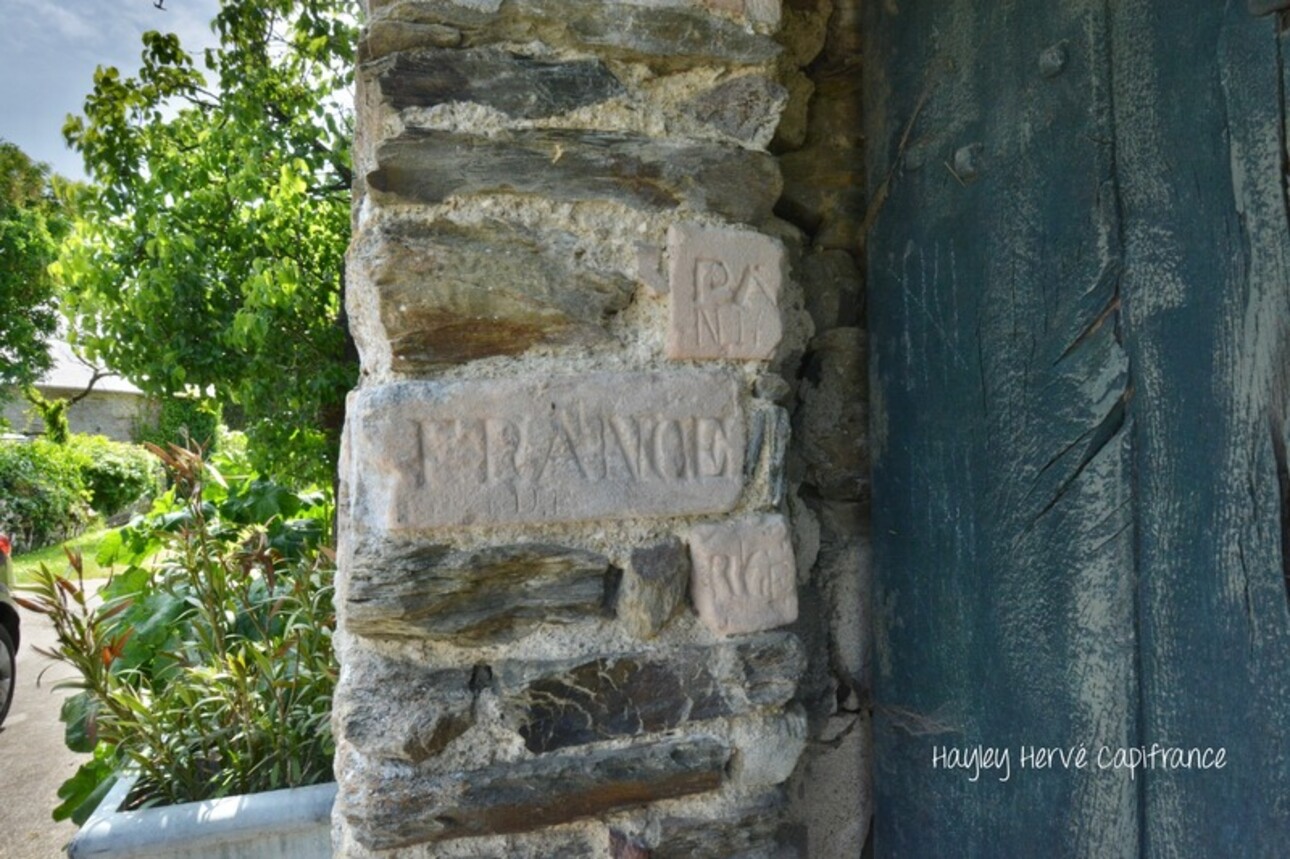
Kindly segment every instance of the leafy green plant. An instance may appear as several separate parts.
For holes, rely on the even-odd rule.
[[[0,531],[11,535],[17,545],[25,550],[38,547],[73,536],[91,521],[90,493],[79,460],[68,455],[64,447],[44,439],[27,442],[0,441]]]
[[[137,424],[132,435],[140,443],[150,443],[163,447],[171,444],[184,447],[194,444],[199,445],[208,453],[213,453],[217,446],[220,411],[218,404],[197,398],[178,396],[168,396],[161,399],[155,422],[144,422]]]
[[[337,674],[332,648],[334,554],[327,548],[332,506],[321,493],[299,493],[253,478],[229,482],[195,450],[156,451],[171,474],[173,485],[148,514],[107,537],[100,547],[98,562],[122,567],[94,601],[86,592],[81,557],[69,552],[70,576],[43,569],[22,604],[51,618],[57,634],[58,647],[47,655],[76,669],[77,676],[58,685],[80,690],[63,705],[67,743],[73,750],[94,751],[95,757],[64,785],[55,819],[87,817],[113,775],[128,766],[139,774],[130,802],[137,807],[319,783],[331,779],[330,701]]]
[[[97,513],[106,517],[112,516],[159,489],[160,469],[155,458],[143,447],[113,441],[101,435],[74,434],[68,438],[68,454],[76,458],[89,492],[91,504]]]

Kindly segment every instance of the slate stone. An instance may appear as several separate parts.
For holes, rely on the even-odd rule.
[[[341,771],[338,805],[357,841],[369,850],[386,850],[446,839],[523,832],[668,799],[718,789],[731,753],[729,747],[718,739],[702,736],[667,740],[619,749],[596,750],[588,754],[545,755],[534,759],[505,762],[469,771],[441,774],[418,765],[378,764],[350,752]]]
[[[639,654],[595,659],[578,664],[506,662],[497,665],[493,677],[506,719],[516,727],[530,752],[542,754],[577,745],[667,731],[692,723],[783,705],[793,696],[797,680],[805,666],[805,653],[796,637],[785,632],[735,644],[708,648],[688,648],[669,656]]]
[[[376,21],[387,19],[405,23],[435,23],[458,27],[480,27],[493,20],[502,7],[504,0],[410,0],[364,0],[369,20]]]
[[[377,202],[395,204],[439,204],[450,197],[486,194],[530,194],[563,201],[608,200],[648,211],[709,211],[739,222],[757,223],[768,219],[782,188],[777,160],[769,154],[730,145],[654,139],[633,133],[561,129],[514,130],[486,138],[451,131],[410,129],[377,147],[377,169],[367,175],[368,190]]]
[[[344,676],[335,696],[334,721],[344,739],[371,757],[417,763],[435,756],[473,724],[473,710],[476,694],[472,686],[472,671],[461,669],[430,669],[409,661],[391,658],[354,648],[347,657]]]
[[[538,29],[548,44],[562,44],[624,59],[665,59],[676,65],[690,65],[714,60],[737,65],[766,63],[777,57],[783,49],[771,36],[754,31],[752,25],[765,29],[778,25],[780,16],[779,4],[762,0],[732,5],[724,0],[661,2],[642,4],[585,0],[514,0],[504,5],[498,0],[370,0],[371,27],[393,20],[423,24],[446,25],[467,30],[471,44],[530,41]],[[724,14],[714,14],[710,7],[723,7]]]
[[[734,647],[742,674],[742,691],[750,708],[777,706],[790,700],[796,692],[798,680],[806,670],[806,652],[798,638],[791,633],[776,633],[745,640]]]
[[[860,325],[863,306],[863,284],[859,268],[852,253],[842,250],[825,250],[806,255],[801,262],[800,271],[807,309],[818,333],[837,327],[854,327]]]
[[[651,859],[651,853],[644,841],[637,837],[629,835],[617,829],[610,829],[610,859]]]
[[[791,417],[785,408],[779,406],[760,407],[753,411],[749,439],[748,452],[745,462],[745,474],[750,480],[761,465],[764,456],[767,463],[766,470],[768,491],[763,503],[769,509],[778,509],[785,496],[787,487],[787,454],[792,432]],[[788,386],[780,380],[781,385]]]
[[[592,47],[614,50],[637,56],[712,59],[751,64],[768,62],[780,54],[781,48],[773,39],[750,31],[738,22],[715,16],[692,4],[668,8],[654,8],[623,3],[604,3],[581,0],[528,0],[520,4],[532,9],[536,17],[559,17],[577,42]]]
[[[796,428],[800,451],[806,464],[806,481],[814,485],[823,498],[831,500],[866,500],[868,496],[869,470],[866,399],[868,388],[865,332],[857,327],[842,327],[827,331],[813,339],[807,358],[803,382],[799,390],[800,404],[796,417]]]
[[[788,92],[782,85],[761,75],[746,75],[722,83],[692,99],[686,106],[686,112],[696,119],[729,136],[745,143],[765,147],[772,138],[788,99]]]
[[[526,714],[520,732],[529,751],[542,753],[620,736],[633,736],[673,729],[688,721],[701,721],[730,713],[715,678],[702,666],[688,667],[622,658],[594,660],[557,677],[544,678],[531,684],[524,693]]]
[[[346,604],[346,629],[365,636],[421,637],[471,643],[509,641],[544,623],[559,624],[603,616],[605,581],[611,565],[605,557],[588,551],[546,544],[525,544],[460,551],[444,545],[406,546],[371,557],[358,557],[351,569]]]
[[[631,301],[633,281],[615,273],[598,270],[583,262],[573,235],[553,230],[540,233],[498,221],[467,227],[441,220],[399,219],[386,220],[360,233],[348,258],[357,282],[366,281],[368,294],[355,313],[379,314],[380,329],[390,345],[392,369],[413,372],[488,356],[517,354],[538,344],[589,343],[608,338],[606,321]]]
[[[600,60],[559,61],[522,56],[494,47],[457,50],[423,50],[400,53],[383,62],[377,78],[381,94],[396,109],[460,102],[484,104],[514,118],[534,119],[552,116],[611,99],[625,90]]]
[[[360,65],[398,52],[426,48],[453,48],[461,44],[464,35],[459,29],[441,24],[421,24],[410,22],[384,20],[371,23],[361,31],[357,53],[357,60]]]
[[[753,798],[715,820],[699,816],[668,815],[660,818],[655,846],[650,851],[650,859],[730,859],[734,857],[757,857],[767,859],[788,859],[802,855],[791,843],[786,820],[787,799],[781,788]]]
[[[654,637],[673,615],[684,600],[690,573],[689,555],[679,538],[672,537],[661,542],[633,549],[617,593],[615,611],[620,623],[635,637],[646,639]]]

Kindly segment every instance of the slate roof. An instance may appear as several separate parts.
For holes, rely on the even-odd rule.
[[[87,387],[94,371],[76,358],[68,344],[60,340],[53,340],[50,344],[50,353],[53,360],[53,366],[37,383],[37,389],[65,391],[78,393]],[[143,392],[138,388],[120,376],[112,375],[100,378],[95,384],[94,392],[131,394],[141,396]]]

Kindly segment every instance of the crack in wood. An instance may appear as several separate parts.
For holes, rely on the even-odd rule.
[[[1274,414],[1270,418],[1269,427],[1276,468],[1278,495],[1280,507],[1279,515],[1281,560],[1284,586],[1286,590],[1287,602],[1290,606],[1290,465],[1287,460],[1287,449],[1282,418]]]

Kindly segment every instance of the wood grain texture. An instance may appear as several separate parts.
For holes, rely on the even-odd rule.
[[[874,466],[877,856],[1071,856],[1274,855],[1290,826],[1290,649],[1283,520],[1290,493],[1285,453],[1286,320],[1290,320],[1282,62],[1275,20],[1252,17],[1243,5],[1149,0],[1000,3],[984,0],[909,0],[868,5],[866,85],[872,227],[868,238]],[[1154,744],[1227,748],[1225,770],[1127,773],[1097,769],[1019,770],[1021,746],[1125,747]],[[932,768],[934,746],[1010,748],[1011,779]]]

